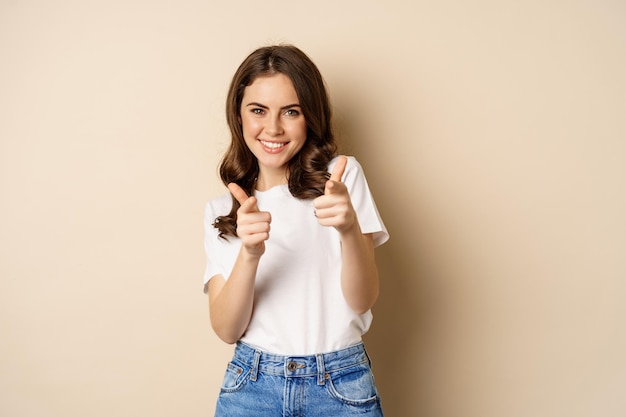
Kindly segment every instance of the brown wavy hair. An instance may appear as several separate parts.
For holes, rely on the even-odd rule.
[[[295,46],[289,45],[276,45],[257,49],[246,58],[237,70],[230,84],[226,102],[226,115],[232,138],[230,145],[220,163],[219,172],[222,181],[226,185],[232,182],[238,184],[248,195],[252,195],[259,172],[258,161],[246,145],[241,125],[240,112],[244,91],[257,77],[280,73],[286,75],[293,83],[307,127],[307,138],[303,148],[288,162],[288,187],[291,194],[298,199],[313,199],[323,194],[325,185],[330,176],[327,170],[329,162],[337,154],[337,147],[331,124],[331,109],[324,81],[318,69],[308,56]],[[228,235],[237,236],[237,211],[241,204],[232,196],[232,207],[230,213],[216,218],[213,224],[219,231],[219,236],[223,238]]]

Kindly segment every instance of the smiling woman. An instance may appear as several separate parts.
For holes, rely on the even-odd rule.
[[[227,366],[216,409],[216,416],[248,416],[253,408],[257,416],[299,415],[322,416],[383,415],[369,360],[361,339],[372,323],[371,308],[379,295],[378,273],[374,257],[374,247],[386,242],[388,235],[378,213],[360,165],[353,157],[336,156],[336,146],[330,125],[330,106],[320,73],[307,56],[294,46],[277,46],[258,49],[246,59],[233,78],[227,102],[227,114],[233,139],[220,167],[221,178],[231,192],[209,202],[205,214],[207,266],[203,282],[208,293],[212,327],[217,335],[227,343],[237,343],[233,359]]]

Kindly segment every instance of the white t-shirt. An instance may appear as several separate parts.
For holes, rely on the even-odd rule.
[[[291,195],[286,184],[261,192],[254,192],[259,210],[271,212],[270,238],[265,242],[266,248],[258,266],[255,287],[254,307],[250,323],[241,340],[246,343],[276,354],[293,355],[308,355],[338,350],[358,343],[365,332],[369,329],[372,319],[371,311],[358,315],[349,307],[343,295],[340,282],[342,262],[340,236],[333,227],[321,226],[314,215],[313,200],[299,200]],[[205,213],[205,247],[207,255],[207,265],[204,277],[205,293],[209,279],[219,274],[228,280],[241,246],[240,238],[228,236],[226,241],[218,237],[218,231],[212,224],[217,216],[228,214],[232,203],[229,193],[208,202]],[[375,247],[383,244],[388,238],[388,233],[379,215],[361,167],[354,157],[349,157],[342,181],[347,186],[363,234],[372,233]],[[331,172],[336,161],[335,157],[328,166]]]

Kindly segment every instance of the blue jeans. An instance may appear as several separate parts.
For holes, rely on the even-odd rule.
[[[328,417],[359,416],[382,417],[383,413],[371,370],[371,363],[362,343],[334,352],[308,356],[289,356],[277,355],[261,351],[239,341],[236,348],[233,359],[228,365],[217,404],[215,417]]]

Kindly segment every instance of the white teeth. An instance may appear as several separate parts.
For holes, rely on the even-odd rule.
[[[261,140],[260,142],[266,147],[272,149],[277,149],[282,147],[286,145],[286,143],[269,142],[263,141]]]

